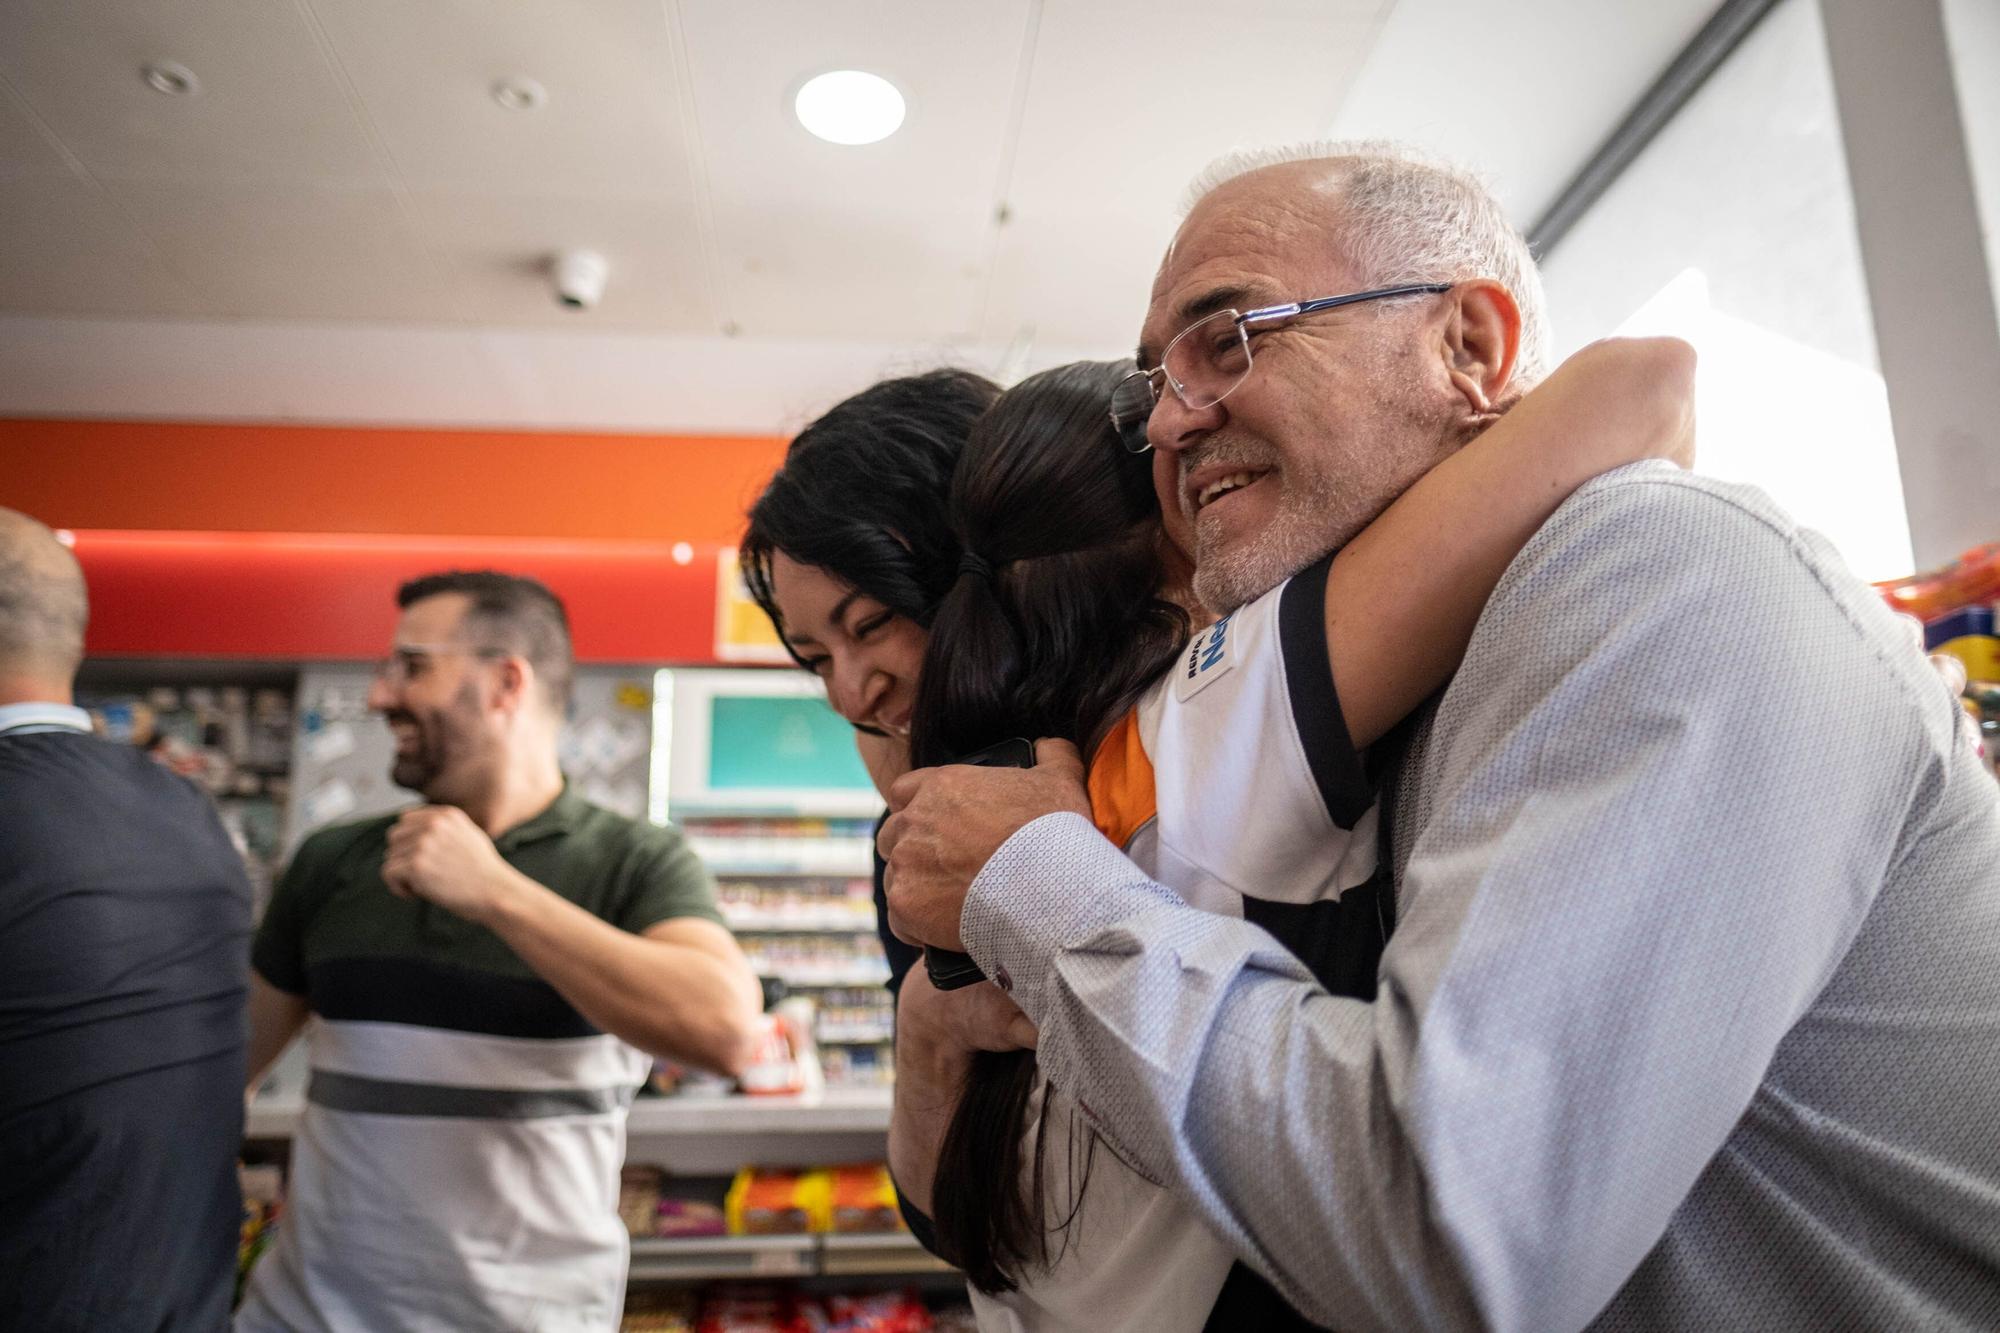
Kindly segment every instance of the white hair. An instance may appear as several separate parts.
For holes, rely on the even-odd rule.
[[[1377,287],[1444,280],[1491,278],[1507,288],[1520,311],[1522,329],[1512,381],[1521,388],[1533,387],[1549,370],[1550,337],[1540,273],[1528,246],[1482,181],[1467,171],[1406,145],[1385,141],[1326,141],[1233,152],[1211,163],[1192,183],[1185,213],[1226,182],[1262,168],[1296,162],[1325,162],[1343,208],[1338,243],[1362,286]]]

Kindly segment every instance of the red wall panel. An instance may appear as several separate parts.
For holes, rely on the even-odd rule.
[[[674,543],[325,534],[79,530],[75,532],[75,550],[88,579],[92,601],[88,651],[95,655],[165,655],[291,659],[372,659],[385,654],[397,616],[393,595],[399,584],[418,575],[454,568],[492,568],[539,577],[566,600],[579,661],[691,663],[713,661],[719,546],[714,542],[682,545],[678,561]]]

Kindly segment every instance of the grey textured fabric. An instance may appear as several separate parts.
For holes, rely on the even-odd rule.
[[[1040,1060],[1051,1081],[1078,1096],[1122,1154],[1177,1191],[1306,1313],[1339,1329],[1993,1328],[2000,1325],[2000,797],[1955,724],[1955,704],[1876,597],[1759,494],[1651,464],[1624,469],[1581,489],[1524,549],[1489,602],[1460,672],[1410,750],[1397,782],[1398,921],[1373,1005],[1329,996],[1255,926],[1186,909],[1072,815],[1037,820],[1002,847],[975,883],[962,919],[967,947],[1041,1025]]]

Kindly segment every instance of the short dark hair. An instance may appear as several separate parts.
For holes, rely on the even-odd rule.
[[[574,667],[570,628],[564,603],[549,587],[532,578],[490,570],[450,571],[425,575],[402,584],[395,599],[402,610],[420,601],[446,594],[462,594],[470,600],[462,623],[478,646],[500,649],[525,658],[533,667],[550,707],[560,716],[568,710]]]
[[[784,625],[771,589],[771,563],[777,553],[823,571],[926,628],[953,581],[960,547],[947,519],[946,502],[954,470],[974,424],[999,396],[999,386],[972,371],[949,368],[882,381],[834,406],[796,435],[782,465],[752,507],[738,555],[748,589],[782,634]]]

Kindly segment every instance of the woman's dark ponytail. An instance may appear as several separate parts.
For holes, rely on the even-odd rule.
[[[1149,462],[1124,450],[1108,422],[1111,389],[1129,365],[1077,363],[1032,377],[1003,395],[975,428],[953,478],[949,519],[963,546],[956,577],[936,608],[912,720],[912,761],[918,767],[938,765],[1012,737],[1063,737],[1087,751],[1171,663],[1189,631],[1185,613],[1156,596],[1163,576]],[[1025,1268],[1048,1263],[1044,1158],[1046,1099],[1030,1179],[1023,1189],[1022,1139],[1036,1072],[1033,1052],[977,1053],[941,1148],[931,1207],[941,1248],[982,1292],[1011,1291]]]

